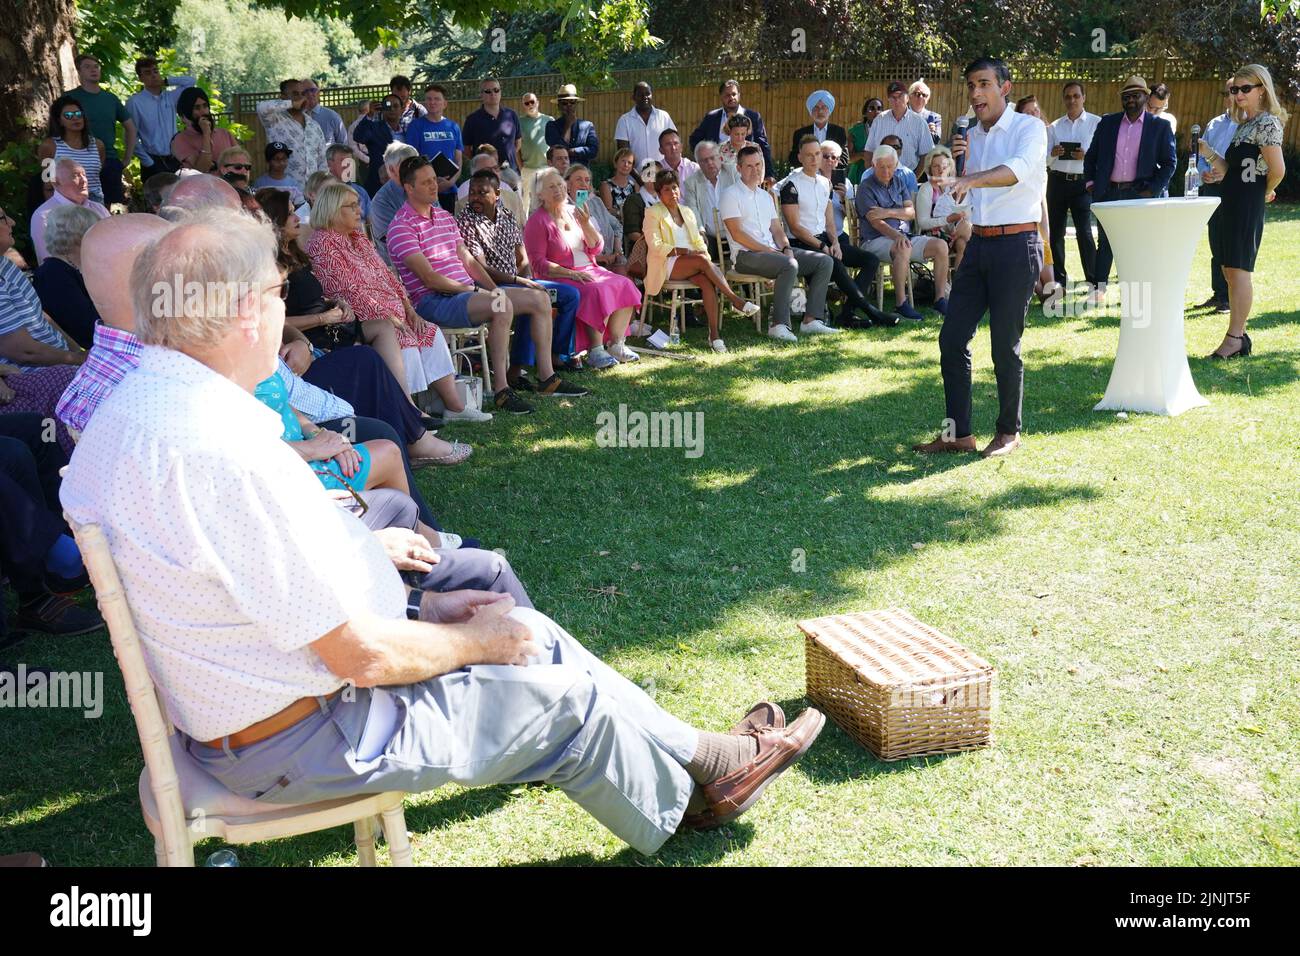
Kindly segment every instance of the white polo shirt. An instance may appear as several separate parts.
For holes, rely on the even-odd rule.
[[[1051,150],[1061,143],[1068,142],[1081,144],[1080,148],[1086,153],[1090,145],[1101,117],[1084,111],[1077,120],[1071,120],[1067,114],[1054,121],[1048,128],[1048,142],[1049,168],[1055,171],[1066,174],[1083,174],[1084,159],[1070,160],[1059,157],[1051,157]]]
[[[627,141],[634,154],[634,168],[638,168],[645,159],[663,160],[659,145],[659,137],[664,130],[676,128],[669,113],[656,107],[652,109],[649,120],[643,120],[635,108],[620,116],[616,124],[615,139]]]
[[[801,168],[793,171],[778,185],[777,190],[782,206],[798,204],[798,221],[801,228],[816,236],[826,231],[826,208],[831,199],[832,187],[829,179],[819,173],[809,178]]]
[[[1008,103],[994,126],[986,131],[980,122],[973,123],[967,132],[969,148],[964,171],[968,175],[1006,165],[1016,174],[1017,182],[1011,186],[976,188],[969,190],[968,200],[972,205],[972,223],[977,226],[1007,225],[1039,222],[1046,178],[1047,132],[1042,120],[1028,114],[1018,113]]]
[[[770,193],[760,186],[751,189],[741,181],[724,190],[719,201],[719,211],[725,227],[726,220],[736,218],[741,219],[741,228],[756,242],[775,252],[779,252],[771,233],[771,223],[778,215],[775,203]],[[737,242],[730,243],[733,264],[741,251],[748,251]]]
[[[138,368],[125,377],[87,425],[61,488],[61,502],[76,523],[98,522],[107,536],[142,642],[147,664],[174,724],[193,739],[212,740],[240,730],[279,711],[300,698],[328,694],[344,684],[308,645],[344,622],[362,616],[404,619],[406,588],[378,540],[355,516],[333,504],[309,466],[282,439],[281,417],[225,377],[180,352],[145,345]]]

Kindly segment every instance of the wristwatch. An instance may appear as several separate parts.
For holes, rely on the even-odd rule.
[[[423,595],[423,590],[416,588],[408,590],[408,598],[406,608],[406,615],[408,620],[417,621],[420,619],[420,611]]]

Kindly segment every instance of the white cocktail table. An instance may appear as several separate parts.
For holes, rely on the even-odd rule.
[[[1115,256],[1122,299],[1120,338],[1114,366],[1104,397],[1093,410],[1118,410],[1174,415],[1209,403],[1198,393],[1188,365],[1184,335],[1184,298],[1194,251],[1219,200],[1215,197],[1124,200],[1092,204],[1092,209],[1103,226]]]

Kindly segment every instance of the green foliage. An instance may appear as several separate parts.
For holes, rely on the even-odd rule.
[[[0,206],[15,222],[14,230],[15,244],[23,253],[31,252],[29,232],[30,211],[28,200],[28,190],[31,179],[39,173],[40,169],[33,142],[19,139],[6,144],[0,150]]]
[[[78,49],[96,56],[103,68],[105,85],[113,85],[116,91],[131,87],[135,80],[133,65],[135,58],[145,55],[156,55],[156,51],[174,44],[177,5],[169,0],[97,0],[93,3],[82,3],[77,6],[78,23],[77,27]]]

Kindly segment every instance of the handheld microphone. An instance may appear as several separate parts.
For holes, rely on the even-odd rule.
[[[962,138],[965,143],[968,151],[969,145],[966,138],[969,121],[968,116],[962,115],[956,121],[957,132]],[[956,174],[959,178],[964,175],[965,164],[968,152],[964,152],[955,158],[955,164]]]
[[[1200,124],[1193,124],[1190,130],[1190,149],[1193,163],[1199,152],[1199,140],[1202,130]]]

